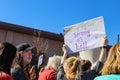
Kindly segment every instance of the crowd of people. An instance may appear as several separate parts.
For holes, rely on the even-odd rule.
[[[0,42],[0,80],[120,80],[120,43],[117,43],[110,48],[109,52],[107,52],[106,48],[107,50],[108,41],[107,37],[104,37],[103,36],[101,45],[102,45],[99,57],[92,69],[92,62],[91,64],[90,60],[81,59],[80,57],[73,56],[67,57],[68,53],[67,47],[64,43],[62,48],[63,54],[62,56],[55,55],[49,58],[46,66],[39,67],[40,69],[35,65],[31,65],[31,63],[33,56],[33,49],[35,48],[26,43],[22,43],[16,46],[13,45],[13,44],[6,42]],[[107,55],[106,59],[104,62],[103,56]]]

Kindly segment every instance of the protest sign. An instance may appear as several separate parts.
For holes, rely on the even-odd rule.
[[[101,39],[104,35],[105,36],[104,20],[102,16],[86,21],[80,23],[65,27],[64,30],[65,35],[64,36],[65,43],[68,47],[68,53],[72,53],[81,51],[91,49],[96,48],[101,46]]]
[[[39,56],[38,61],[38,68],[43,62],[43,54]]]

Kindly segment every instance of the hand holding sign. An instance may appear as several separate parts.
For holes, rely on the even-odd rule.
[[[70,27],[65,27],[64,29],[65,33],[64,40],[65,38],[65,43],[68,47],[68,51],[69,49],[68,53],[72,53],[85,50],[90,49],[96,48],[101,46],[101,37],[105,36],[105,32],[104,23],[103,17],[100,17],[93,19],[83,22],[73,25],[69,26]]]

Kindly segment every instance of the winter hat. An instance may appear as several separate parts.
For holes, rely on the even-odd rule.
[[[26,50],[30,50],[34,48],[27,43],[22,43],[20,44],[17,46],[16,45],[17,51],[18,52]]]

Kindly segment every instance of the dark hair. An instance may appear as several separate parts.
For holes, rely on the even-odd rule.
[[[81,60],[81,67],[83,72],[86,71],[91,68],[92,65],[90,61],[88,60]]]
[[[16,54],[16,50],[17,50],[15,46],[7,42],[0,42],[0,49],[1,47],[0,52],[1,52],[0,57],[0,70],[10,74],[10,70],[12,62]]]

